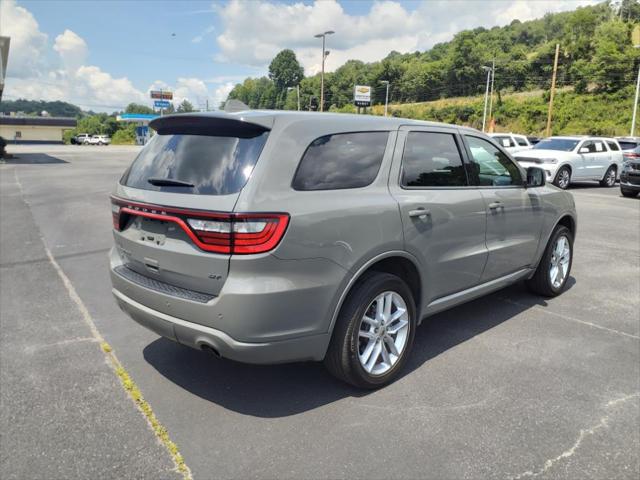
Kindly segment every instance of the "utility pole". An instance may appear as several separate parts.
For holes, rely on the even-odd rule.
[[[633,110],[632,121],[631,127],[630,136],[634,136],[636,123],[637,111],[640,89],[640,65],[639,65],[637,82],[636,87],[635,98]],[[632,35],[634,42],[634,48],[640,48],[640,27],[636,26]]]
[[[484,106],[483,115],[482,128],[482,132],[485,132],[486,121],[487,113],[488,99],[490,82],[491,68],[487,66],[482,66],[482,69],[486,71],[487,73],[486,88],[485,93]]]
[[[388,105],[389,89],[389,85],[390,85],[389,81],[385,80],[383,80],[379,82],[385,84],[386,84],[385,104],[384,109],[384,116],[386,117],[388,113]]]
[[[554,97],[557,72],[558,59],[559,55],[559,51],[560,43],[556,44],[554,63],[553,70],[551,87],[549,103],[548,114],[546,129],[546,135],[548,138],[551,134],[551,126],[553,106]]]
[[[323,112],[324,102],[324,78],[325,60],[328,53],[325,49],[326,43],[326,36],[336,33],[333,31],[329,30],[319,34],[314,35],[315,38],[322,38],[322,46],[321,79],[320,106],[320,111]]]
[[[491,88],[490,92],[489,109],[488,117],[489,121],[489,130],[491,130],[492,126],[492,108],[494,91],[495,69],[495,56],[492,62],[491,73]]]

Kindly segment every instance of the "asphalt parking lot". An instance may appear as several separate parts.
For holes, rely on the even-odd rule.
[[[433,317],[418,330],[414,351],[405,375],[393,385],[375,392],[359,392],[333,379],[318,363],[252,367],[219,359],[160,338],[129,320],[117,307],[110,294],[106,254],[112,243],[109,191],[138,151],[135,147],[9,146],[17,158],[0,166],[0,476],[4,478],[72,478],[77,477],[180,478],[172,458],[126,393],[99,344],[107,341],[179,449],[194,478],[433,478],[437,479],[488,478],[638,478],[640,471],[640,199],[621,198],[619,188],[605,189],[589,183],[572,188],[580,216],[570,288],[555,300],[538,299],[519,284]]]

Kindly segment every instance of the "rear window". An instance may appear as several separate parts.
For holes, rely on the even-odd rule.
[[[237,193],[243,188],[251,174],[268,136],[268,132],[263,132],[249,138],[243,138],[231,136],[214,136],[179,134],[155,135],[139,154],[121,180],[123,185],[139,189],[203,195],[223,195]],[[193,186],[153,185],[148,179],[163,179],[176,181]]]
[[[359,132],[323,136],[313,141],[304,153],[293,181],[293,188],[297,190],[323,190],[344,189],[364,187],[372,183],[378,173],[385,151],[389,132]]]
[[[618,142],[622,150],[632,150],[638,146],[638,143],[633,141],[627,141],[619,140]]]

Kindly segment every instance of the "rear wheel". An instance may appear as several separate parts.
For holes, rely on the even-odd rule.
[[[398,277],[387,273],[373,272],[360,280],[349,294],[338,316],[329,348],[325,360],[325,365],[334,376],[357,387],[373,389],[386,385],[396,378],[406,362],[413,344],[416,324],[416,309],[414,299],[406,283]]]
[[[632,198],[637,196],[639,192],[637,191],[621,188],[621,193],[623,196]]]
[[[571,178],[571,172],[568,167],[564,166],[559,169],[554,179],[553,184],[562,189],[566,190],[569,186]]]
[[[554,230],[540,262],[533,277],[527,281],[528,287],[534,292],[544,296],[551,297],[559,295],[563,290],[569,277],[572,264],[573,254],[573,236],[570,230],[564,226],[558,225]]]
[[[600,186],[609,188],[614,186],[616,181],[616,177],[617,171],[616,167],[612,165],[608,169],[605,174],[603,178],[600,182]]]

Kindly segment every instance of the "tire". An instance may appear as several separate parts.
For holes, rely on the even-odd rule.
[[[616,167],[612,165],[607,170],[602,180],[599,182],[601,187],[611,188],[611,187],[615,186],[616,181],[617,169]]]
[[[374,389],[389,384],[399,375],[410,354],[413,344],[416,326],[416,310],[414,298],[407,284],[397,276],[388,273],[372,272],[360,279],[349,293],[338,315],[329,347],[323,363],[335,377],[359,388]],[[391,316],[400,311],[398,305],[404,304],[406,312],[397,319],[381,325],[376,314],[379,303],[383,310],[390,298],[392,300],[390,310]],[[390,342],[399,355],[392,354]],[[366,313],[370,321],[364,320]],[[395,334],[390,331],[397,330]],[[375,360],[371,360],[375,354]]]
[[[621,194],[625,197],[634,198],[637,196],[639,192],[632,190],[621,188]]]
[[[569,187],[571,179],[571,170],[566,166],[562,166],[558,171],[553,181],[554,185],[563,190],[565,190]]]
[[[566,227],[561,225],[557,225],[554,230],[545,249],[544,253],[533,276],[527,281],[527,285],[531,291],[546,297],[554,297],[562,293],[566,285],[567,280],[570,275],[573,258],[573,236],[570,230]],[[566,254],[562,254],[560,258],[560,262],[556,263],[557,256],[554,251],[558,244],[560,238],[564,238],[568,245],[568,258],[566,264],[566,272],[564,269],[562,260]],[[561,268],[563,273],[561,282],[557,283],[553,282],[551,277],[554,276],[552,269],[555,264],[558,268],[559,273]]]

